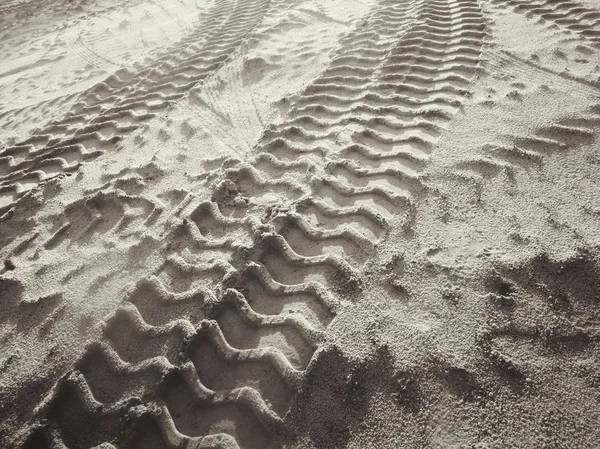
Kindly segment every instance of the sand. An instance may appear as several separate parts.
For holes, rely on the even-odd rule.
[[[0,8],[0,446],[10,448],[309,448],[313,449],[426,448],[596,448],[600,439],[600,185],[600,4],[595,0],[180,0],[171,2],[96,0],[2,0]]]

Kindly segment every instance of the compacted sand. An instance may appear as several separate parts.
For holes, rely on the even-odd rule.
[[[0,0],[0,446],[8,448],[240,448],[387,449],[397,448],[598,448],[600,433],[600,1],[591,0]]]

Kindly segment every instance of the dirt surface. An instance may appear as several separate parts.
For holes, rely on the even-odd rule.
[[[600,4],[595,0],[137,0],[125,3],[112,0],[0,0],[0,429],[0,446],[10,448],[190,448],[288,449],[449,448],[596,448],[600,439],[600,140]]]

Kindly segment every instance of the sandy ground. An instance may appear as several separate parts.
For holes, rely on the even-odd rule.
[[[600,439],[600,91],[600,3],[594,0],[148,0],[0,0],[0,446],[10,448],[312,448],[596,448]]]

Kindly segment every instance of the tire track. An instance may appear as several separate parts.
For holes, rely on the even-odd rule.
[[[454,7],[441,3],[422,4],[414,26],[389,50],[383,62],[376,63],[370,59],[360,60],[346,54],[342,59],[346,74],[353,70],[346,65],[351,58],[363,64],[355,71],[362,74],[369,71],[371,76],[358,82],[355,75],[347,84],[332,84],[328,72],[307,89],[290,112],[291,119],[277,129],[268,131],[258,147],[285,161],[300,155],[320,154],[331,157],[327,162],[327,175],[313,178],[313,199],[304,218],[313,226],[332,225],[319,222],[317,209],[322,214],[324,204],[339,211],[344,210],[346,217],[353,213],[360,214],[371,226],[357,224],[354,230],[365,237],[381,236],[385,226],[377,234],[372,231],[373,224],[385,223],[403,207],[409,220],[411,197],[423,190],[418,177],[444,124],[459,107],[467,92],[463,89],[474,74],[484,33],[482,16],[475,5],[457,3]],[[334,59],[331,71],[338,72]],[[342,139],[348,144],[339,145]]]
[[[530,136],[504,136],[512,141],[512,146],[508,145],[491,146],[485,149],[485,155],[479,158],[459,162],[455,167],[477,173],[485,177],[494,177],[503,172],[507,172],[512,176],[513,172],[518,169],[527,171],[540,169],[548,155],[572,150],[578,147],[591,144],[597,139],[597,131],[600,124],[600,106],[596,105],[575,116],[567,116],[538,129]]]
[[[410,227],[414,198],[426,192],[418,177],[441,130],[468,95],[468,82],[476,72],[484,34],[483,18],[475,0],[402,2],[384,1],[367,17],[368,27],[359,27],[348,35],[328,68],[294,100],[283,123],[270,125],[256,147],[257,154],[250,164],[228,159],[215,174],[211,198],[185,205],[167,238],[166,259],[153,276],[139,281],[103,328],[104,340],[90,345],[73,370],[65,375],[38,408],[40,423],[32,427],[29,438],[72,448],[95,446],[108,441],[120,447],[142,447],[150,441],[168,447],[266,448],[284,428],[284,418],[319,346],[327,338],[326,329],[344,302],[361,294],[363,283],[356,268],[367,261],[394,222]]]
[[[254,224],[254,250],[247,268],[254,267],[283,287],[312,286],[330,297],[344,299],[360,293],[362,283],[355,268],[367,259],[392,223],[399,219],[409,228],[414,212],[411,206],[415,196],[425,193],[417,175],[423,168],[442,127],[469,94],[465,89],[476,72],[484,36],[483,17],[476,2],[416,2],[412,5],[388,3],[366,20],[380,26],[378,32],[352,33],[345,41],[339,57],[334,57],[329,68],[297,97],[288,112],[288,119],[279,125],[270,125],[258,144],[257,170],[250,169],[247,164],[236,164],[226,170],[227,180],[219,184],[212,197],[225,221],[249,224],[242,209],[266,208],[262,224]],[[255,300],[242,281],[234,281],[251,308]],[[413,18],[414,26],[402,27],[404,22],[393,17]],[[278,202],[269,199],[265,191],[278,192]],[[308,189],[295,181],[297,177],[308,179]],[[281,177],[271,177],[272,172],[282,173]]]
[[[484,37],[484,20],[477,3],[468,1],[449,2],[439,1],[399,5],[389,2],[366,20],[381,25],[379,36],[371,32],[349,34],[339,57],[334,57],[329,68],[295,99],[284,122],[269,127],[257,145],[256,169],[232,161],[227,163],[226,180],[218,184],[212,199],[226,222],[254,228],[253,248],[247,266],[260,271],[282,287],[312,286],[337,302],[361,294],[362,282],[355,269],[368,259],[393,222],[410,228],[415,213],[411,203],[427,191],[418,178],[443,127],[470,94],[466,89],[477,70]],[[251,308],[256,300],[244,281],[233,279],[233,283]],[[243,209],[265,209],[263,222],[252,224]],[[394,23],[393,17],[411,18],[413,26],[401,27],[405,22]],[[278,202],[264,193],[276,192]],[[304,188],[298,179],[309,181]]]
[[[34,131],[29,138],[14,145],[0,150],[0,163],[6,168],[0,178],[0,212],[7,210],[17,198],[37,184],[60,173],[75,171],[83,162],[93,159],[110,150],[128,134],[138,129],[144,122],[156,117],[158,113],[186,95],[188,91],[220,67],[241,44],[243,39],[259,22],[268,9],[270,4],[268,0],[254,0],[245,2],[238,0],[219,0],[215,5],[205,21],[192,33],[166,50],[165,54],[137,74],[124,69],[118,71],[83,95],[63,118]],[[10,157],[17,152],[23,157],[18,161]],[[54,166],[53,170],[43,169],[48,165]]]
[[[596,46],[600,45],[600,10],[598,10],[586,7],[574,1],[566,0],[538,0],[534,1],[514,0],[493,0],[493,3],[507,7],[512,7],[514,11],[524,14],[528,17],[550,22],[562,29],[566,29],[572,33],[577,34],[588,40]]]

